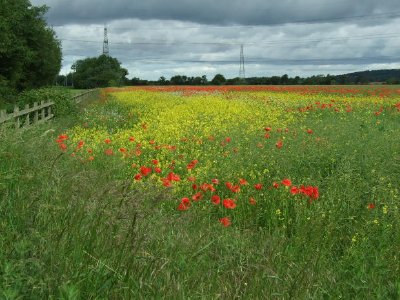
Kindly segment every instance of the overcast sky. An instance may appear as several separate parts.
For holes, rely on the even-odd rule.
[[[301,0],[246,0],[140,0],[30,0],[33,5],[46,5],[50,7],[46,17],[62,42],[63,54],[62,74],[69,72],[73,62],[79,59],[96,56],[102,53],[104,24],[107,24],[110,55],[117,58],[129,72],[128,77],[157,80],[161,76],[170,77],[177,74],[192,76],[206,75],[210,79],[219,72],[229,78],[237,77],[239,72],[240,44],[244,47],[246,77],[275,75],[304,76],[323,74],[339,74],[357,71],[387,68],[400,68],[400,0],[394,0]]]

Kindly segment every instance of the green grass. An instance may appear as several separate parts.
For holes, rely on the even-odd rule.
[[[0,298],[11,299],[109,299],[167,298],[172,299],[201,298],[292,299],[400,299],[400,215],[399,211],[400,157],[399,114],[387,114],[378,125],[375,118],[366,118],[364,110],[341,116],[324,111],[308,114],[292,126],[298,128],[311,128],[323,138],[320,146],[314,143],[304,144],[301,139],[293,139],[284,155],[271,157],[270,172],[280,176],[290,174],[298,180],[308,179],[319,184],[321,196],[312,210],[302,208],[307,215],[301,215],[292,210],[287,212],[293,223],[268,223],[261,214],[256,215],[262,226],[240,224],[225,228],[209,216],[209,211],[193,209],[183,213],[168,208],[176,205],[176,195],[152,183],[132,186],[132,180],[119,175],[125,162],[116,159],[109,165],[83,163],[60,152],[54,141],[58,135],[82,120],[78,117],[67,117],[23,131],[0,130]],[[376,203],[376,209],[367,209],[368,203]],[[271,203],[271,210],[275,212],[276,204]]]

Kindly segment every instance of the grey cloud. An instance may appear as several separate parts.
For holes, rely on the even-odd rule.
[[[49,23],[57,25],[77,23],[82,24],[111,22],[109,21],[131,18],[146,20],[156,19],[161,20],[175,20],[191,22],[202,24],[226,24],[264,25],[288,23],[307,20],[319,23],[327,19],[334,21],[359,22],[367,18],[354,18],[354,16],[361,16],[384,13],[400,13],[400,2],[396,0],[383,0],[379,1],[373,0],[354,1],[340,0],[336,1],[318,0],[305,0],[301,1],[291,0],[268,1],[262,0],[250,0],[246,1],[240,0],[203,0],[199,1],[185,0],[168,1],[164,0],[147,0],[143,1],[121,0],[116,1],[102,0],[33,0],[32,4],[47,4],[51,8],[48,14]],[[392,16],[386,15],[378,21],[384,20]]]

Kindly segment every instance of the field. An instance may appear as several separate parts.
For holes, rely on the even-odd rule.
[[[376,87],[224,86],[220,87],[156,87],[105,89],[99,102],[85,107],[78,115],[14,134],[6,130],[0,131],[0,194],[0,298],[56,298],[73,299],[110,298],[114,299],[159,298],[181,299],[185,298],[308,299],[399,299],[400,292],[400,87]]]

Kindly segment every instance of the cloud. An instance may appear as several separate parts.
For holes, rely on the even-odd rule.
[[[399,67],[397,50],[400,45],[400,37],[396,30],[400,25],[400,1],[363,1],[362,5],[347,1],[335,2],[316,0],[303,1],[299,6],[298,1],[288,0],[273,3],[269,1],[208,1],[191,1],[187,0],[165,1],[148,0],[135,3],[131,1],[71,0],[33,0],[33,4],[46,4],[51,7],[47,16],[49,23],[59,25],[53,27],[62,42],[64,55],[63,72],[69,72],[71,64],[78,59],[101,54],[104,22],[107,22],[110,54],[118,58],[129,71],[131,77],[138,77],[146,79],[157,79],[163,75],[168,78],[177,74],[192,76],[206,75],[211,79],[217,72],[229,77],[238,77],[240,44],[244,44],[246,76],[298,75],[305,76],[316,74],[336,74],[380,67]],[[313,22],[299,22],[307,19]]]

